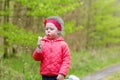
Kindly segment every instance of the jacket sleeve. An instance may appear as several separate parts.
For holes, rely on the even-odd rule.
[[[42,52],[39,52],[37,48],[36,48],[34,52],[33,53],[32,57],[35,59],[33,60],[40,61],[42,60]]]
[[[66,44],[62,47],[63,57],[63,62],[59,72],[59,74],[64,74],[62,75],[66,76],[69,70],[70,66],[70,52],[67,44]]]

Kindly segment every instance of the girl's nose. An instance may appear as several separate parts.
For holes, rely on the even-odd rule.
[[[50,30],[46,31],[49,33],[50,33]]]
[[[50,31],[50,29],[47,30]]]

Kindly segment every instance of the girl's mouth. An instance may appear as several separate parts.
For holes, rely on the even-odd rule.
[[[46,35],[49,37],[52,35],[48,34]]]
[[[47,36],[50,36],[50,34],[47,34]]]

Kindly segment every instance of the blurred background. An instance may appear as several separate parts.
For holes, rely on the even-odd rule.
[[[39,74],[39,62],[35,62],[31,57],[33,52],[36,47],[37,40],[38,36],[44,36],[44,29],[43,20],[49,16],[57,15],[61,17],[64,21],[65,24],[64,33],[63,37],[68,44],[70,48],[71,52],[71,67],[69,72],[68,75],[73,74],[80,77],[84,77],[84,76],[92,73],[103,68],[114,64],[118,64],[120,60],[119,58],[120,54],[120,1],[118,0],[33,0],[0,0],[0,80],[40,80],[41,76]]]

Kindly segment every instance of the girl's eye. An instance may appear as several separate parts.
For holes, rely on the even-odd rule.
[[[45,28],[45,30],[48,30],[48,28]]]
[[[44,30],[55,30],[52,28],[47,28]]]
[[[50,28],[50,30],[55,30],[52,28]]]

